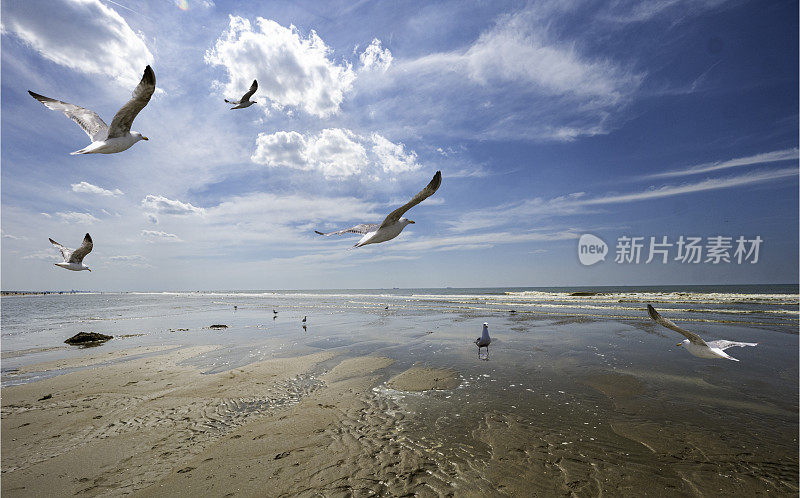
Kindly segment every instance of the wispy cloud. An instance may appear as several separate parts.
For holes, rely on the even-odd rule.
[[[72,212],[58,212],[54,214],[61,219],[61,221],[68,223],[85,224],[91,224],[101,221],[90,213]]]
[[[686,176],[738,167],[785,161],[791,160],[798,161],[798,149],[794,148],[781,150],[758,154],[750,156],[721,161],[710,162],[681,169],[647,175],[643,177],[652,179],[657,178],[665,178]]]
[[[133,254],[135,255],[122,255],[110,256],[105,259],[111,263],[134,268],[154,268],[148,261],[147,258],[141,255]]]
[[[775,170],[767,170],[720,178],[712,178],[692,183],[654,187],[645,190],[620,194],[612,193],[591,197],[584,192],[578,192],[549,199],[535,198],[468,212],[450,223],[452,231],[461,232],[507,225],[535,217],[570,215],[589,212],[590,207],[643,201],[706,191],[733,188],[791,177],[798,177],[798,168],[785,168]]]
[[[582,200],[577,204],[586,206],[619,203],[654,199],[705,191],[738,187],[758,183],[789,177],[798,177],[798,168],[781,168],[783,169],[761,171],[723,178],[713,178],[694,183],[690,183],[679,185],[668,185],[639,192],[615,195],[610,195],[589,199]]]
[[[177,235],[169,233],[163,231],[145,230],[141,230],[141,235],[151,242],[160,240],[167,241],[178,242],[182,241]]]
[[[489,248],[499,245],[538,241],[552,241],[576,239],[580,235],[573,231],[566,230],[555,232],[534,231],[512,232],[496,232],[466,235],[426,238],[397,244],[392,248],[397,251],[438,251],[471,250]]]
[[[89,183],[84,181],[76,184],[71,185],[73,191],[80,193],[88,193],[100,195],[105,196],[120,196],[124,194],[120,189],[108,190],[103,188]]]
[[[396,58],[385,74],[368,75],[355,81],[356,104],[369,111],[368,122],[376,120],[397,124],[399,133],[411,129],[420,132],[494,140],[517,139],[544,141],[572,141],[581,137],[605,134],[612,130],[626,107],[633,100],[647,73],[618,60],[583,50],[579,38],[568,36],[551,26],[561,17],[573,16],[580,6],[573,1],[554,7],[551,3],[547,6],[535,5],[498,17],[493,26],[485,30],[471,43],[451,50],[424,54],[413,58]],[[413,93],[414,100],[396,98],[398,93]]]
[[[145,197],[141,203],[143,207],[161,214],[176,215],[189,215],[193,214],[204,215],[205,209],[194,206],[190,203],[186,203],[176,200],[169,199],[163,196],[150,194]]]
[[[144,66],[153,62],[153,56],[142,39],[115,10],[96,0],[84,0],[79,2],[64,0],[30,0],[23,2],[3,2],[2,32],[12,33],[52,62],[86,73],[107,75],[117,79],[127,85],[135,84],[141,76]],[[102,51],[94,48],[102,46]]]
[[[13,240],[27,240],[28,238],[24,236],[18,236],[6,233],[2,233],[2,238],[5,238]]]
[[[22,259],[31,260],[54,260],[58,259],[58,255],[57,251],[38,251],[36,252],[30,253],[23,256],[22,255]]]

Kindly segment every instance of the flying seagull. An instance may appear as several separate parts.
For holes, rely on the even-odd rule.
[[[148,103],[155,89],[155,75],[149,64],[145,69],[142,79],[134,90],[131,99],[116,113],[109,127],[94,111],[68,103],[46,97],[29,91],[30,95],[50,109],[62,112],[68,117],[79,125],[92,141],[90,145],[72,153],[70,155],[98,153],[108,154],[121,152],[129,148],[139,140],[150,140],[138,132],[131,132],[130,129],[133,121],[138,114]]]
[[[488,360],[488,348],[491,341],[488,330],[488,323],[484,323],[483,326],[481,337],[476,339],[474,342],[478,347],[478,356],[480,359],[480,352],[482,347],[486,347],[486,357]]]
[[[692,355],[703,358],[723,358],[735,361],[740,361],[725,353],[724,350],[735,346],[740,347],[753,346],[757,346],[759,343],[749,343],[724,340],[711,341],[707,342],[695,334],[679,327],[671,321],[661,316],[652,306],[648,304],[648,312],[650,317],[657,323],[667,328],[675,331],[688,338],[676,345],[683,346]]]
[[[258,84],[256,80],[254,80],[249,90],[238,101],[225,99],[225,103],[226,102],[230,104],[235,104],[235,106],[231,108],[231,110],[236,109],[246,108],[256,103],[255,101],[249,101],[250,97],[255,93],[258,87]]]
[[[87,232],[80,247],[73,251],[73,250],[67,248],[50,238],[49,241],[59,249],[64,260],[63,262],[55,263],[55,265],[69,270],[76,271],[86,270],[91,271],[89,267],[85,266],[82,262],[85,256],[91,252],[93,247],[93,243],[89,234]]]
[[[437,171],[428,185],[413,197],[409,202],[393,211],[385,218],[381,224],[360,224],[349,228],[327,233],[320,232],[315,230],[315,233],[326,236],[350,233],[364,235],[359,242],[352,247],[356,248],[369,244],[385,242],[398,236],[407,225],[415,222],[402,217],[404,213],[435,193],[441,184],[441,172]]]

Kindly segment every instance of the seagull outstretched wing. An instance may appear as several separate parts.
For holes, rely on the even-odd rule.
[[[732,347],[738,347],[757,346],[759,343],[752,343],[740,342],[724,340],[717,340],[715,341],[711,341],[707,343],[709,347],[716,348],[723,350]]]
[[[54,99],[29,91],[30,95],[50,109],[61,112],[80,126],[83,131],[89,136],[92,141],[104,140],[107,136],[109,127],[95,112],[76,105]]]
[[[376,231],[380,225],[378,224],[360,224],[355,226],[348,228],[336,231],[325,233],[315,230],[315,233],[326,236],[335,235],[340,235],[350,233],[364,235],[370,232]]]
[[[697,335],[678,326],[671,321],[661,316],[652,306],[648,304],[648,312],[650,317],[657,323],[669,329],[676,331],[686,337],[691,343],[702,346],[708,346],[708,344],[701,338]]]
[[[55,241],[51,238],[49,238],[49,240],[60,252],[65,262],[69,260],[72,253],[72,251],[59,243]]]
[[[93,242],[89,234],[87,233],[84,238],[81,246],[74,250],[69,258],[68,262],[73,263],[81,263],[85,256],[91,252],[93,247]]]
[[[428,185],[418,193],[407,203],[391,212],[384,220],[380,226],[381,227],[391,225],[397,222],[403,215],[407,211],[435,193],[441,184],[441,172],[437,171]]]
[[[258,87],[257,81],[255,79],[247,93],[244,94],[241,99],[240,102],[245,102],[249,101],[250,97],[255,93]]]
[[[109,127],[108,138],[113,138],[126,135],[130,130],[134,119],[142,109],[146,106],[155,90],[156,84],[155,76],[151,67],[147,65],[144,71],[142,78],[137,86],[134,90],[131,98],[115,115]]]

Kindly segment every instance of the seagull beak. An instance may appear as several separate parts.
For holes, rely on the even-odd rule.
[[[142,136],[142,139],[145,140],[149,140],[149,138],[145,136]]]
[[[86,269],[91,272],[92,270],[89,268]]]
[[[412,220],[409,220],[410,225],[411,224],[415,224],[416,223]]]
[[[680,347],[681,346],[683,345],[680,343],[679,342],[676,346]]]

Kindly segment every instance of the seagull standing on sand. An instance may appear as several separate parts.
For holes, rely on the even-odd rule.
[[[675,331],[688,338],[676,345],[682,346],[692,355],[703,358],[723,358],[735,361],[740,361],[726,354],[724,350],[735,346],[740,347],[753,346],[757,346],[759,343],[750,343],[721,340],[707,342],[695,334],[679,327],[671,321],[661,316],[652,306],[648,304],[648,312],[650,317],[657,323],[667,328]]]
[[[250,97],[255,93],[258,87],[257,81],[254,80],[249,90],[238,101],[225,99],[225,102],[231,104],[235,104],[235,107],[232,107],[231,110],[236,109],[240,109],[248,107],[256,103],[255,101],[249,101]]]
[[[64,260],[63,262],[55,263],[55,265],[69,270],[76,271],[86,270],[91,271],[89,267],[84,265],[82,262],[85,256],[91,252],[93,247],[93,242],[88,232],[85,236],[81,246],[73,251],[56,242],[51,237],[49,240],[52,244],[58,248]]]
[[[480,359],[480,352],[482,347],[486,347],[486,357],[488,360],[488,348],[491,341],[488,330],[488,323],[484,323],[483,326],[481,337],[476,339],[474,342],[478,347],[478,356]]]
[[[393,211],[387,216],[381,224],[360,224],[349,228],[327,233],[315,231],[317,234],[326,236],[350,233],[364,235],[359,242],[352,247],[355,248],[370,244],[384,242],[392,239],[398,236],[407,225],[415,222],[402,217],[403,214],[435,193],[441,184],[441,172],[437,171],[428,185],[421,191],[414,196],[409,202]]]
[[[130,131],[133,120],[149,101],[155,89],[155,75],[149,64],[145,69],[142,79],[132,93],[132,98],[116,113],[109,126],[93,111],[68,103],[49,98],[29,91],[30,95],[50,109],[62,112],[68,117],[79,125],[92,141],[90,145],[72,153],[70,155],[98,153],[108,154],[121,152],[127,149],[140,140],[150,140],[137,131]]]
[[[302,323],[304,323],[304,325],[307,321],[307,316],[304,316],[303,320],[302,318]]]

